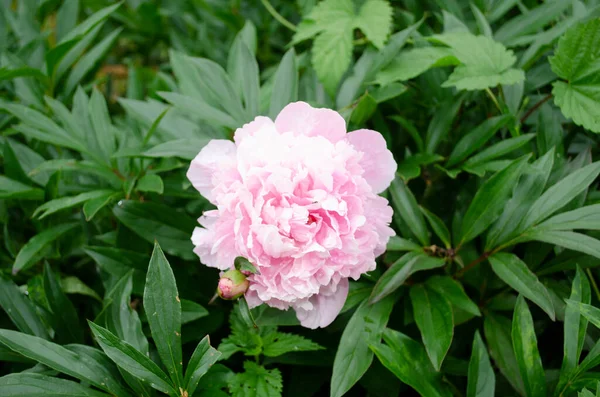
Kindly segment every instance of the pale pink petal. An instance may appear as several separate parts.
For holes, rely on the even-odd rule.
[[[386,142],[382,135],[378,132],[366,129],[349,132],[346,139],[358,150],[364,153],[363,157],[360,162],[364,172],[363,176],[370,185],[375,193],[380,193],[388,188],[395,176],[397,165],[391,152],[387,149]]]
[[[319,294],[312,296],[309,300],[313,307],[311,311],[301,307],[296,307],[296,314],[302,326],[313,329],[326,327],[333,322],[343,307],[348,294],[348,279],[341,279],[334,291],[330,291],[334,288],[323,287]]]
[[[228,140],[211,140],[198,154],[192,161],[187,172],[187,177],[195,188],[208,200],[215,205],[216,203],[213,196],[212,191],[217,184],[222,183],[222,180],[215,180],[218,175],[228,169],[235,169],[236,161],[236,147],[234,143]]]
[[[322,136],[334,143],[344,138],[346,134],[346,129],[345,120],[336,112],[332,110],[323,108],[314,108],[304,102],[296,102],[288,105],[280,112],[275,121],[276,128],[281,134],[290,131],[297,135],[314,136]]]
[[[236,130],[234,134],[234,141],[238,146],[245,138],[254,136],[262,131],[267,130],[275,130],[275,126],[273,122],[270,118],[263,116],[257,116],[254,120],[244,125]]]

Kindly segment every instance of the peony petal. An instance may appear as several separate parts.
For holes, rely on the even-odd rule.
[[[348,294],[348,280],[344,278],[337,285],[334,291],[329,287],[323,287],[318,295],[313,295],[309,300],[313,307],[311,311],[300,307],[295,308],[298,320],[300,321],[302,326],[313,329],[326,327],[333,322],[343,307]]]
[[[363,152],[363,158],[359,161],[364,171],[363,176],[372,188],[374,192],[378,194],[388,188],[395,176],[397,168],[397,164],[392,154],[387,148],[386,142],[382,135],[376,131],[365,129],[349,132],[346,139],[359,151]]]
[[[288,105],[280,112],[275,121],[276,128],[281,133],[292,131],[295,135],[316,136],[321,136],[334,143],[344,138],[346,134],[346,127],[345,120],[336,112],[332,110],[323,108],[314,108],[304,102],[295,102]]]
[[[257,116],[254,120],[244,125],[236,130],[234,134],[234,141],[238,146],[245,138],[255,136],[259,132],[264,130],[268,130],[275,129],[275,126],[273,122],[270,118],[263,116]]]
[[[187,177],[195,188],[208,200],[215,205],[216,203],[211,190],[216,186],[214,181],[216,174],[228,171],[235,172],[236,156],[236,147],[233,142],[226,140],[211,140],[198,154],[192,161],[187,172]],[[224,179],[219,176],[217,183],[222,183]]]

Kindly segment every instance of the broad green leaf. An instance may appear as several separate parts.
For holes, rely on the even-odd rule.
[[[410,296],[414,313],[419,313],[414,317],[422,336],[427,353],[436,371],[440,371],[442,363],[451,345],[454,333],[454,322],[451,303],[442,295],[424,285],[419,284],[411,287],[410,292]]]
[[[91,297],[100,302],[103,301],[102,300],[96,291],[95,291],[84,283],[78,278],[74,276],[68,276],[61,279],[60,282],[62,290],[67,294],[76,294],[83,295]]]
[[[536,229],[541,230],[571,230],[575,229],[594,230],[600,230],[600,204],[591,205],[583,207],[554,216],[537,226]]]
[[[523,295],[519,295],[515,308],[513,317],[512,332],[513,347],[527,396],[536,397],[543,397],[547,396],[546,383],[546,379],[538,349],[534,326],[532,317]]]
[[[503,140],[483,150],[470,158],[464,163],[463,168],[466,170],[472,169],[483,164],[509,153],[521,147],[534,138],[535,134],[524,134],[518,137]]]
[[[549,177],[554,163],[554,158],[555,152],[553,148],[533,163],[523,173],[514,190],[511,198],[507,203],[499,218],[487,232],[485,250],[489,251],[508,240],[513,233],[519,233],[521,229],[519,228],[520,222],[515,222],[515,220],[523,219],[533,203],[542,193]]]
[[[26,269],[31,266],[38,257],[38,254],[47,246],[59,238],[64,234],[75,228],[79,224],[75,223],[70,223],[66,224],[60,224],[45,230],[31,238],[21,249],[15,259],[12,269],[13,274],[15,274],[22,270]]]
[[[449,276],[433,276],[428,279],[426,283],[427,287],[435,291],[440,295],[444,297],[455,307],[477,316],[481,316],[481,313],[478,307],[468,296],[460,283]]]
[[[142,202],[123,200],[113,208],[113,212],[117,219],[134,232],[149,242],[157,241],[166,252],[172,255],[179,256],[185,259],[194,259],[193,246],[190,239],[193,230],[197,223],[185,214],[163,204],[148,202]]]
[[[524,385],[519,371],[519,367],[515,355],[512,344],[511,335],[511,323],[509,319],[493,313],[489,311],[484,318],[484,334],[487,342],[490,355],[500,371],[518,393],[520,395],[525,395]]]
[[[202,306],[197,303],[185,299],[181,299],[181,310],[182,308],[181,321],[182,325],[196,320],[203,317],[207,316],[209,314],[207,310]]]
[[[492,38],[493,36],[492,30],[486,17],[478,7],[471,1],[470,6],[474,16],[480,33],[485,36]]]
[[[324,347],[302,336],[293,334],[278,332],[273,332],[263,338],[263,354],[268,357],[276,357],[289,352],[322,350]]]
[[[32,373],[13,373],[0,378],[0,388],[4,397],[105,397],[110,395],[89,388],[79,383],[72,381],[44,375]]]
[[[280,372],[277,368],[269,370],[258,364],[251,361],[244,361],[244,372],[236,374],[229,383],[229,389],[233,397],[280,397],[283,386],[283,380]]]
[[[366,0],[359,9],[355,24],[378,49],[382,49],[392,26],[393,11],[388,1],[384,0]]]
[[[579,365],[581,355],[583,348],[587,330],[588,322],[587,318],[583,316],[577,308],[579,303],[586,304],[591,304],[591,293],[590,284],[585,274],[580,267],[577,267],[576,275],[573,281],[569,300],[572,304],[567,304],[565,312],[564,329],[564,353],[559,382],[556,390],[561,390],[568,381],[569,376],[574,369]]]
[[[447,136],[458,113],[464,99],[464,96],[458,96],[449,99],[442,103],[439,108],[435,111],[427,129],[425,149],[429,153],[434,153],[439,145]]]
[[[583,167],[568,175],[545,191],[533,204],[526,215],[524,221],[524,227],[529,227],[538,223],[544,220],[574,199],[579,194],[589,187],[590,184],[594,182],[600,173],[600,162],[596,162]]]
[[[208,336],[205,336],[198,344],[191,357],[187,367],[183,384],[184,390],[187,391],[190,396],[193,396],[200,380],[206,373],[214,363],[218,360],[221,355],[222,354],[210,346],[210,340]]]
[[[167,157],[179,157],[186,160],[192,160],[210,140],[209,138],[197,138],[192,139],[177,139],[159,144],[147,150],[141,152],[141,157],[150,157],[154,158]],[[137,157],[137,154],[133,155]]]
[[[419,206],[420,210],[427,219],[432,228],[435,233],[445,245],[447,249],[451,247],[451,240],[450,233],[448,229],[444,223],[438,216],[421,206]]]
[[[154,341],[161,359],[176,387],[181,387],[183,379],[181,340],[181,305],[174,274],[158,243],[155,243],[154,250],[149,264],[144,293],[144,306]]]
[[[164,184],[162,179],[159,175],[153,174],[147,174],[138,180],[136,187],[138,191],[149,192],[154,192],[160,194],[162,194],[164,190]]]
[[[104,351],[118,366],[132,375],[150,384],[150,386],[164,393],[176,393],[174,387],[170,382],[167,375],[148,357],[126,342],[121,340],[109,331],[89,321],[90,327],[99,345]]]
[[[417,252],[413,251],[405,254],[390,266],[379,279],[372,291],[369,301],[374,303],[382,299],[396,291],[406,280],[409,276],[418,271],[427,270],[440,267],[445,264],[444,258],[435,257],[429,256],[422,252]]]
[[[535,274],[531,272],[525,263],[514,254],[501,252],[493,255],[488,258],[493,270],[496,274],[501,279],[518,292],[535,303],[546,312],[554,322],[555,317],[555,311],[549,294],[545,286],[540,282]]]
[[[598,328],[600,328],[600,309],[592,305],[571,300],[567,298],[567,307],[571,307],[574,310],[578,312],[584,317],[591,323]]]
[[[393,82],[400,82],[409,80],[422,74],[431,68],[458,65],[459,61],[454,57],[450,49],[442,47],[435,47],[423,47],[411,49],[402,52],[386,67],[377,73],[374,81],[378,84],[384,86],[388,85]]]
[[[392,236],[388,242],[386,249],[388,251],[421,251],[423,247],[409,240],[407,240],[398,236]]]
[[[420,394],[426,396],[448,396],[453,395],[442,381],[440,374],[434,370],[424,348],[421,344],[401,333],[388,328],[383,332],[383,337],[386,344],[376,343],[370,344],[370,348],[377,356],[380,362],[403,382],[415,389]]]
[[[89,200],[84,203],[83,208],[83,212],[88,223],[101,209],[107,206],[117,200],[123,197],[123,192],[107,193],[106,194]]]
[[[456,165],[465,159],[471,154],[484,145],[489,139],[495,135],[498,130],[508,124],[512,117],[508,115],[503,115],[490,118],[481,123],[470,132],[459,140],[459,141],[453,149],[445,166],[449,168]]]
[[[84,252],[94,259],[95,262],[104,270],[120,278],[132,269],[143,271],[145,275],[148,265],[148,257],[145,255],[134,251],[130,251],[111,247],[95,246],[88,246],[83,248]]]
[[[244,37],[248,29],[255,29],[251,22],[246,22],[244,28],[238,33],[230,50],[227,63],[227,70],[235,87],[243,99],[247,117],[250,121],[259,114],[260,90],[259,68],[252,49],[248,44]],[[256,42],[253,46],[256,47]]]
[[[0,174],[0,199],[9,199],[32,200],[42,200],[44,197],[44,192],[43,190],[6,177],[6,176]]]
[[[525,156],[512,162],[509,166],[490,177],[479,189],[472,200],[470,205],[465,214],[462,223],[460,245],[472,240],[487,229],[500,215],[508,199],[508,197],[527,163],[529,156]]]
[[[133,272],[129,270],[113,287],[106,296],[106,301],[111,303],[105,309],[106,327],[120,339],[128,343],[144,354],[148,354],[148,342],[142,330],[142,324],[136,311],[131,307],[132,279]]]
[[[74,1],[66,2],[62,4],[59,8],[57,13],[56,38],[59,43],[68,33],[74,29],[77,24],[78,16],[80,8],[80,4],[79,0]]]
[[[12,350],[43,364],[53,369],[86,382],[88,382],[97,387],[120,396],[130,396],[117,379],[114,379],[109,369],[88,357],[86,358],[59,345],[40,338],[9,330],[0,329],[0,342]]]
[[[269,111],[269,115],[273,120],[286,105],[297,100],[298,94],[298,70],[295,50],[291,48],[283,56],[275,74],[273,88],[271,95]]]
[[[174,106],[177,109],[195,119],[204,121],[215,126],[224,127],[233,129],[239,126],[238,122],[230,115],[207,103],[193,97],[171,92],[161,92],[156,93]]]
[[[524,80],[525,76],[523,70],[512,68],[516,60],[515,55],[501,44],[488,37],[482,36],[476,36],[466,32],[454,32],[432,36],[431,40],[447,45],[451,48],[454,56],[462,63],[455,68],[447,81],[443,83],[441,87],[448,87],[453,86],[460,90],[479,90],[496,86],[500,84],[511,85]]]
[[[64,172],[74,172],[98,176],[109,182],[112,186],[118,189],[122,186],[122,182],[117,175],[113,173],[111,169],[107,167],[99,165],[90,161],[78,161],[71,159],[55,159],[53,160],[49,160],[42,163],[28,172],[28,176],[34,176],[44,172],[52,172],[60,170]]]
[[[118,28],[109,34],[99,43],[92,49],[84,55],[80,59],[70,73],[65,83],[64,90],[65,94],[70,94],[76,87],[90,70],[94,67],[113,45],[123,28]]]
[[[58,334],[58,340],[64,343],[81,343],[83,340],[83,331],[79,322],[79,318],[76,310],[72,303],[67,297],[63,291],[60,284],[51,269],[50,265],[46,262],[44,266],[44,280],[43,284],[46,297],[49,304],[49,309],[53,314],[57,327],[55,330]]]
[[[120,7],[121,3],[118,3],[113,5],[106,7],[100,10],[93,14],[68,33],[65,37],[62,38],[61,43],[77,38],[84,35],[100,22],[104,20],[118,8]]]
[[[535,240],[557,245],[572,250],[582,252],[600,259],[600,240],[591,237],[583,234],[569,231],[539,230],[535,228],[523,235],[518,241],[528,241]]]
[[[36,336],[45,339],[49,339],[48,333],[42,321],[36,312],[34,304],[31,301],[13,282],[0,276],[0,305],[18,329],[24,333]]]
[[[92,92],[88,105],[88,112],[90,121],[94,132],[94,136],[99,148],[102,153],[105,160],[107,163],[116,148],[116,139],[108,109],[106,101],[103,94],[101,94],[96,88]]]
[[[496,379],[493,368],[491,364],[487,349],[478,330],[475,334],[471,356],[468,369],[468,374],[467,397],[493,397],[495,394],[495,387]]]
[[[352,56],[352,25],[341,26],[339,29],[329,29],[319,34],[314,41],[312,52],[312,63],[319,79],[322,83],[326,91],[330,96],[334,97],[341,79],[344,74],[350,65]]]
[[[330,395],[332,397],[341,397],[357,383],[371,365],[373,358],[373,352],[369,349],[370,345],[379,343],[394,304],[394,296],[389,296],[377,303],[371,304],[365,300],[357,309],[346,326],[340,340],[333,366]]]
[[[53,214],[59,211],[71,208],[79,205],[89,200],[96,199],[100,197],[106,198],[116,192],[108,190],[95,190],[88,192],[82,193],[76,196],[64,197],[51,200],[36,208],[32,216],[42,219],[49,215]]]
[[[46,82],[47,77],[43,72],[38,69],[25,66],[21,67],[15,69],[2,67],[0,69],[0,81],[6,80],[10,80],[15,78],[28,77],[34,77],[38,79],[43,82]]]
[[[586,23],[581,23],[570,28],[560,40],[554,56],[549,58],[552,69],[559,77],[567,81],[554,81],[552,93],[556,104],[560,107],[563,114],[567,117],[572,118],[574,123],[599,134],[600,132],[600,81],[597,76],[600,69],[598,62],[598,57],[600,53],[600,21],[596,18]]]
[[[424,246],[428,246],[430,243],[429,237],[426,225],[422,214],[415,198],[411,191],[401,179],[397,178],[393,181],[389,190],[391,194],[393,202],[397,211],[409,227],[411,231]]]

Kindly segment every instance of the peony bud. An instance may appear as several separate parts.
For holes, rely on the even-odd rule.
[[[249,286],[249,282],[244,274],[237,270],[233,269],[224,273],[220,279],[218,285],[217,293],[222,299],[229,300],[233,300],[238,298],[242,296],[247,291]]]

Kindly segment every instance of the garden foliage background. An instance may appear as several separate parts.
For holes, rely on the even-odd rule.
[[[600,361],[599,324],[600,207],[598,147],[600,128],[600,5],[599,1],[463,0],[440,1],[332,0],[194,0],[188,1],[0,0],[0,307],[0,396],[216,396],[405,395],[442,396],[542,396],[595,395]],[[211,300],[219,273],[201,265],[193,253],[190,237],[198,216],[211,205],[192,188],[185,175],[189,162],[211,138],[231,138],[234,129],[260,115],[275,116],[287,103],[298,100],[340,111],[351,130],[364,127],[382,132],[399,165],[396,181],[384,194],[393,203],[395,236],[376,269],[352,284],[342,315],[329,327],[313,331],[298,327],[294,313],[260,307],[249,312],[243,304]]]

